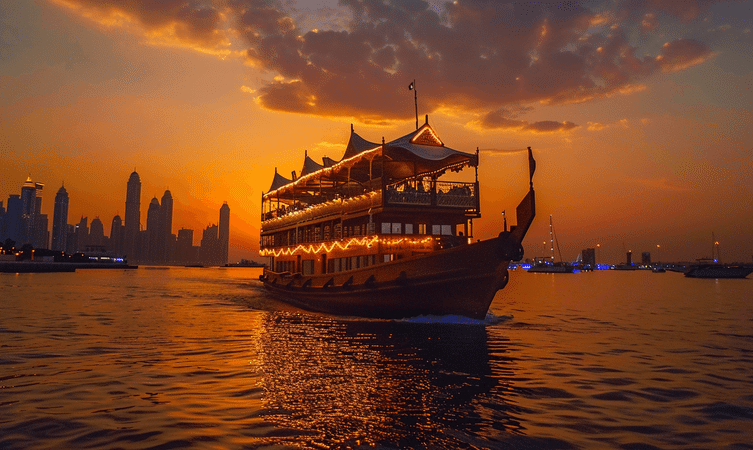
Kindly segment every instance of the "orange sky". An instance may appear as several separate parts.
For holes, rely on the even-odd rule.
[[[285,175],[301,169],[304,149],[313,157],[341,158],[352,122],[360,136],[375,142],[399,137],[414,129],[414,105],[408,82],[417,79],[419,115],[429,114],[431,123],[447,146],[469,152],[481,148],[482,219],[475,221],[476,238],[489,238],[500,231],[502,210],[512,212],[527,188],[526,155],[518,151],[531,145],[538,163],[535,181],[539,214],[524,244],[527,256],[542,255],[548,236],[548,216],[552,213],[563,258],[573,260],[581,248],[599,246],[599,260],[621,262],[625,251],[650,251],[663,260],[689,260],[710,255],[712,231],[720,242],[722,260],[752,261],[753,255],[753,114],[752,2],[645,0],[520,4],[498,1],[416,2],[314,1],[233,1],[39,0],[0,3],[0,201],[18,193],[27,176],[45,184],[43,211],[51,217],[55,193],[63,182],[70,196],[69,223],[99,216],[108,232],[113,215],[124,215],[126,182],[135,167],[142,180],[142,222],[150,199],[169,188],[175,201],[173,227],[200,230],[218,221],[219,207],[227,200],[231,210],[231,261],[258,255],[259,195],[270,186],[275,166]]]

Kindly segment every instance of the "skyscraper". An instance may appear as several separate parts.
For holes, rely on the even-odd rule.
[[[122,220],[120,216],[116,214],[112,221],[110,233],[110,240],[108,249],[115,254],[122,257],[123,251],[123,229]]]
[[[9,195],[6,213],[4,221],[3,236],[3,240],[10,239],[15,242],[18,247],[21,247],[20,243],[22,219],[22,202],[19,194]]]
[[[28,177],[21,190],[21,200],[22,204],[21,219],[19,242],[17,242],[17,246],[21,246],[25,244],[33,244],[35,240],[36,236],[37,196],[37,191],[36,184]]]
[[[162,198],[159,213],[159,225],[160,229],[159,234],[159,262],[167,263],[171,262],[172,244],[172,236],[171,236],[173,208],[173,201],[170,190],[166,190]]]
[[[193,253],[193,229],[183,229],[183,228],[178,231],[177,238],[176,261],[180,264],[186,264],[195,263],[196,256]]]
[[[162,241],[160,231],[160,205],[156,195],[151,201],[147,213],[146,230],[148,234],[147,247],[142,255],[142,260],[146,259],[151,262],[160,262],[160,250],[162,246],[160,245]]]
[[[130,176],[127,185],[127,189],[124,230],[123,248],[124,252],[132,262],[136,262],[139,258],[137,247],[138,237],[140,229],[140,206],[141,182],[138,173],[134,171]]]
[[[99,217],[95,217],[95,219],[90,223],[89,238],[87,245],[88,249],[95,252],[101,252],[105,250],[105,245],[104,226]]]
[[[220,265],[220,246],[218,236],[218,225],[211,224],[203,231],[200,248],[200,260],[203,265]]]
[[[226,265],[228,262],[229,236],[229,221],[230,209],[227,203],[225,201],[220,209],[219,226],[218,236],[220,251],[219,257],[221,265]]]
[[[67,192],[63,185],[58,191],[55,198],[52,229],[52,240],[51,249],[58,251],[65,251],[67,238],[67,221],[68,215],[69,197]]]
[[[82,216],[79,223],[75,227],[76,245],[75,252],[82,252],[86,251],[86,247],[89,242],[89,233],[88,218]]]

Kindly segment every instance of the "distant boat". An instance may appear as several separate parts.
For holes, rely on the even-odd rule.
[[[574,273],[574,267],[569,263],[561,261],[556,263],[554,260],[554,243],[555,241],[552,218],[550,214],[550,235],[552,256],[539,258],[537,260],[528,270],[528,272],[535,273]],[[558,252],[560,247],[557,244]],[[562,259],[560,251],[560,260]]]
[[[691,278],[745,278],[751,273],[753,273],[753,267],[738,265],[730,265],[717,263],[710,259],[699,259],[697,264],[686,267],[685,276]]]
[[[542,260],[531,266],[528,272],[535,273],[574,273],[574,267],[566,262],[555,262],[548,260]]]
[[[715,238],[714,233],[712,233],[712,258],[699,258],[697,263],[686,267],[685,276],[691,278],[745,278],[751,273],[753,273],[753,267],[740,265],[719,263],[720,257],[719,243]]]

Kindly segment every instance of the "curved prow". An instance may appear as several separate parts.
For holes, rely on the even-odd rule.
[[[516,213],[517,225],[510,228],[510,237],[516,242],[521,243],[534,219],[535,215],[535,193],[533,187],[533,177],[536,167],[536,163],[533,157],[531,147],[528,147],[529,169],[529,192],[519,204],[516,209]]]

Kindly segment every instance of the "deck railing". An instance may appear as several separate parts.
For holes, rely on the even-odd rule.
[[[470,209],[478,208],[478,188],[477,183],[453,182],[424,182],[404,181],[388,185],[385,192],[385,204],[396,205],[418,205]]]

